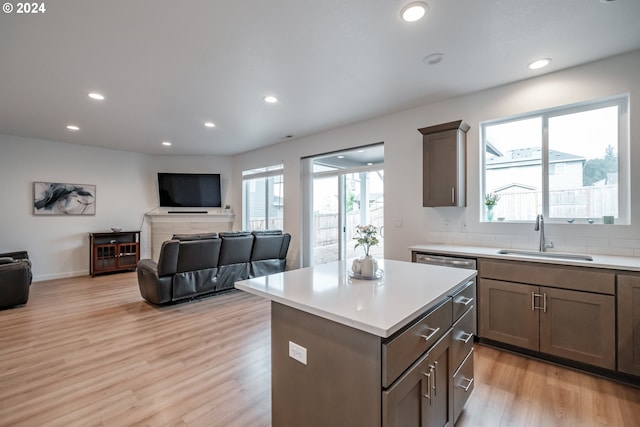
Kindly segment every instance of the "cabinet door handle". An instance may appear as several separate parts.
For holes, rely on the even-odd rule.
[[[459,296],[456,300],[455,302],[466,306],[471,303],[474,299],[472,298],[468,298],[463,296]]]
[[[470,340],[474,335],[475,334],[471,333],[461,332],[458,338],[459,341],[463,341],[465,344],[469,342]]]
[[[460,384],[457,386],[461,388],[466,392],[468,392],[472,384],[473,384],[474,378],[465,378],[463,377],[461,381],[462,384],[462,381],[466,381],[468,385],[464,386],[461,384]]]
[[[429,399],[431,405],[431,370],[428,372],[423,373],[424,377],[425,375],[427,379],[427,393],[424,393],[423,396],[424,397],[428,399]]]
[[[437,372],[438,362],[436,361],[434,361],[434,365],[431,365],[434,375],[433,376],[433,385],[432,387],[434,396],[437,396]]]
[[[532,293],[532,311],[538,310],[542,310],[545,314],[547,311],[547,296],[546,292],[542,294],[537,294],[533,292]],[[542,306],[536,306],[535,303],[535,298],[538,298],[542,298]]]
[[[546,313],[546,292],[543,296],[543,294],[537,294],[534,292],[531,293],[532,297],[532,311],[538,310],[542,310]],[[539,297],[543,297],[543,306],[536,306],[535,303],[535,298],[541,298]]]
[[[428,328],[428,330],[432,331],[427,335],[418,335],[423,338],[427,341],[431,339],[433,337],[439,332],[440,328],[439,326],[438,328],[432,329],[434,328]]]
[[[455,204],[455,187],[452,187],[451,190],[451,203],[454,204]]]

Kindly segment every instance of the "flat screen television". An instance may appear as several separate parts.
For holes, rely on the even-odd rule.
[[[158,173],[158,185],[160,206],[165,207],[221,207],[221,197],[220,174],[175,173]]]

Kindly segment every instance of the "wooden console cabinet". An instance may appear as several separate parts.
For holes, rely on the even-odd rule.
[[[106,232],[90,233],[90,273],[93,278],[96,274],[135,270],[140,257],[140,231],[123,231],[121,232]]]

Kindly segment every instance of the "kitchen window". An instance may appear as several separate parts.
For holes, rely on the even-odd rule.
[[[574,223],[603,223],[603,217],[613,216],[617,224],[629,224],[630,191],[629,187],[628,96],[623,95],[600,100],[550,109],[481,123],[482,146],[483,196],[491,192],[499,196],[498,202],[492,209],[493,220],[508,221],[533,221],[540,212],[551,221]],[[481,212],[481,220],[488,221],[488,208]]]
[[[284,225],[283,220],[284,198],[283,200],[283,165],[275,165],[275,166],[243,171],[243,230],[282,230]]]

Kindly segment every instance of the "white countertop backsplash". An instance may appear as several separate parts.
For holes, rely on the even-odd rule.
[[[453,290],[465,284],[476,275],[476,271],[389,260],[378,260],[380,268],[384,270],[383,278],[375,280],[357,280],[349,277],[352,260],[334,262],[236,282],[235,287],[242,290],[303,311],[385,338],[391,335],[426,311],[436,306],[439,301]]]

